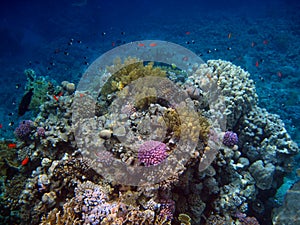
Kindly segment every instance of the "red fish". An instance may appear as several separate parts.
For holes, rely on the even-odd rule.
[[[6,146],[9,146],[7,147],[11,149],[16,148],[17,145],[14,143],[10,143]]]
[[[0,124],[0,129],[4,127],[2,126],[4,125]]]
[[[144,47],[146,45],[142,43],[139,43],[138,46],[140,47]]]
[[[267,45],[269,42],[266,38],[263,42],[264,45]]]
[[[157,43],[150,43],[149,46],[152,47],[158,46],[157,45]]]
[[[26,156],[21,163],[22,166],[26,166],[24,165],[28,164],[29,160],[29,158],[30,157]]]
[[[58,97],[61,97],[63,94],[62,90],[60,93],[59,91]]]
[[[257,61],[256,60],[255,66],[258,67],[259,66],[259,62]]]
[[[184,34],[189,35],[190,35],[190,31],[188,31]]]
[[[53,95],[54,100],[59,101],[59,97],[58,97],[55,95]]]

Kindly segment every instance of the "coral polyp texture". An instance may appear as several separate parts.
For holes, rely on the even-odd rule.
[[[18,138],[22,140],[23,140],[29,137],[30,134],[33,128],[33,122],[30,120],[24,120],[20,122],[18,127],[15,129],[14,133],[16,136]]]
[[[167,148],[166,144],[158,141],[145,141],[140,147],[138,151],[138,157],[139,161],[147,166],[157,165],[167,158]]]
[[[249,73],[229,62],[221,60],[212,60],[202,64],[191,64],[188,73],[179,69],[174,72],[174,66],[168,67],[153,63],[142,63],[136,58],[127,58],[126,60],[116,59],[115,65],[103,68],[102,75],[110,78],[100,91],[96,83],[92,83],[100,93],[95,100],[89,95],[95,91],[74,92],[74,86],[65,81],[55,90],[66,90],[56,98],[42,98],[39,114],[34,119],[22,121],[15,131],[17,142],[3,142],[1,166],[6,179],[1,181],[1,224],[7,224],[121,224],[208,224],[271,224],[272,210],[278,205],[275,197],[276,191],[283,184],[284,178],[292,169],[294,156],[299,152],[298,147],[287,132],[279,116],[270,113],[257,105],[258,97]],[[286,206],[274,211],[274,225],[289,220],[285,214],[290,206],[285,203]],[[118,183],[115,178],[121,177],[128,173],[128,183]],[[130,185],[133,178],[144,182],[148,185]],[[23,158],[29,158],[30,164],[21,165]],[[153,75],[147,78],[146,73]],[[75,109],[79,115],[74,115]]]
[[[229,147],[232,147],[238,143],[238,138],[237,134],[231,131],[226,131],[223,138],[223,144]]]

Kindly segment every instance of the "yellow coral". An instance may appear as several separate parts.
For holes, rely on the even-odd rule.
[[[66,202],[63,206],[63,213],[62,213],[56,208],[49,212],[47,216],[48,217],[44,216],[43,215],[40,225],[77,225],[82,224],[81,220],[79,219],[75,213],[74,208],[76,204],[76,203],[73,197],[70,201]]]
[[[166,77],[166,71],[159,67],[154,67],[154,62],[150,62],[144,66],[144,62],[139,60],[140,59],[134,58],[129,57],[124,60],[124,64],[120,58],[116,58],[114,61],[114,65],[106,68],[112,75],[104,85],[101,91],[102,96],[106,96],[114,92],[114,91],[118,91],[122,90],[125,86],[129,84],[133,81],[143,77],[149,76],[162,77]]]
[[[190,225],[191,223],[191,219],[189,215],[185,214],[181,213],[183,214],[179,214],[178,219],[181,223],[181,225]]]

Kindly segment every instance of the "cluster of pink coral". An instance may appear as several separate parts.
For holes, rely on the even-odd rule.
[[[167,151],[166,153],[167,148],[166,144],[162,142],[156,141],[150,140],[152,141],[147,141],[142,144],[139,149],[138,154],[138,158],[139,162],[144,164],[146,167],[159,164],[164,160],[167,158]]]

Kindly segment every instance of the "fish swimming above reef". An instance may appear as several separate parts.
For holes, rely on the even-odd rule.
[[[19,116],[23,116],[29,108],[29,104],[30,105],[33,94],[33,88],[31,89],[25,94],[24,95],[21,100],[20,105],[19,103],[18,114]]]

